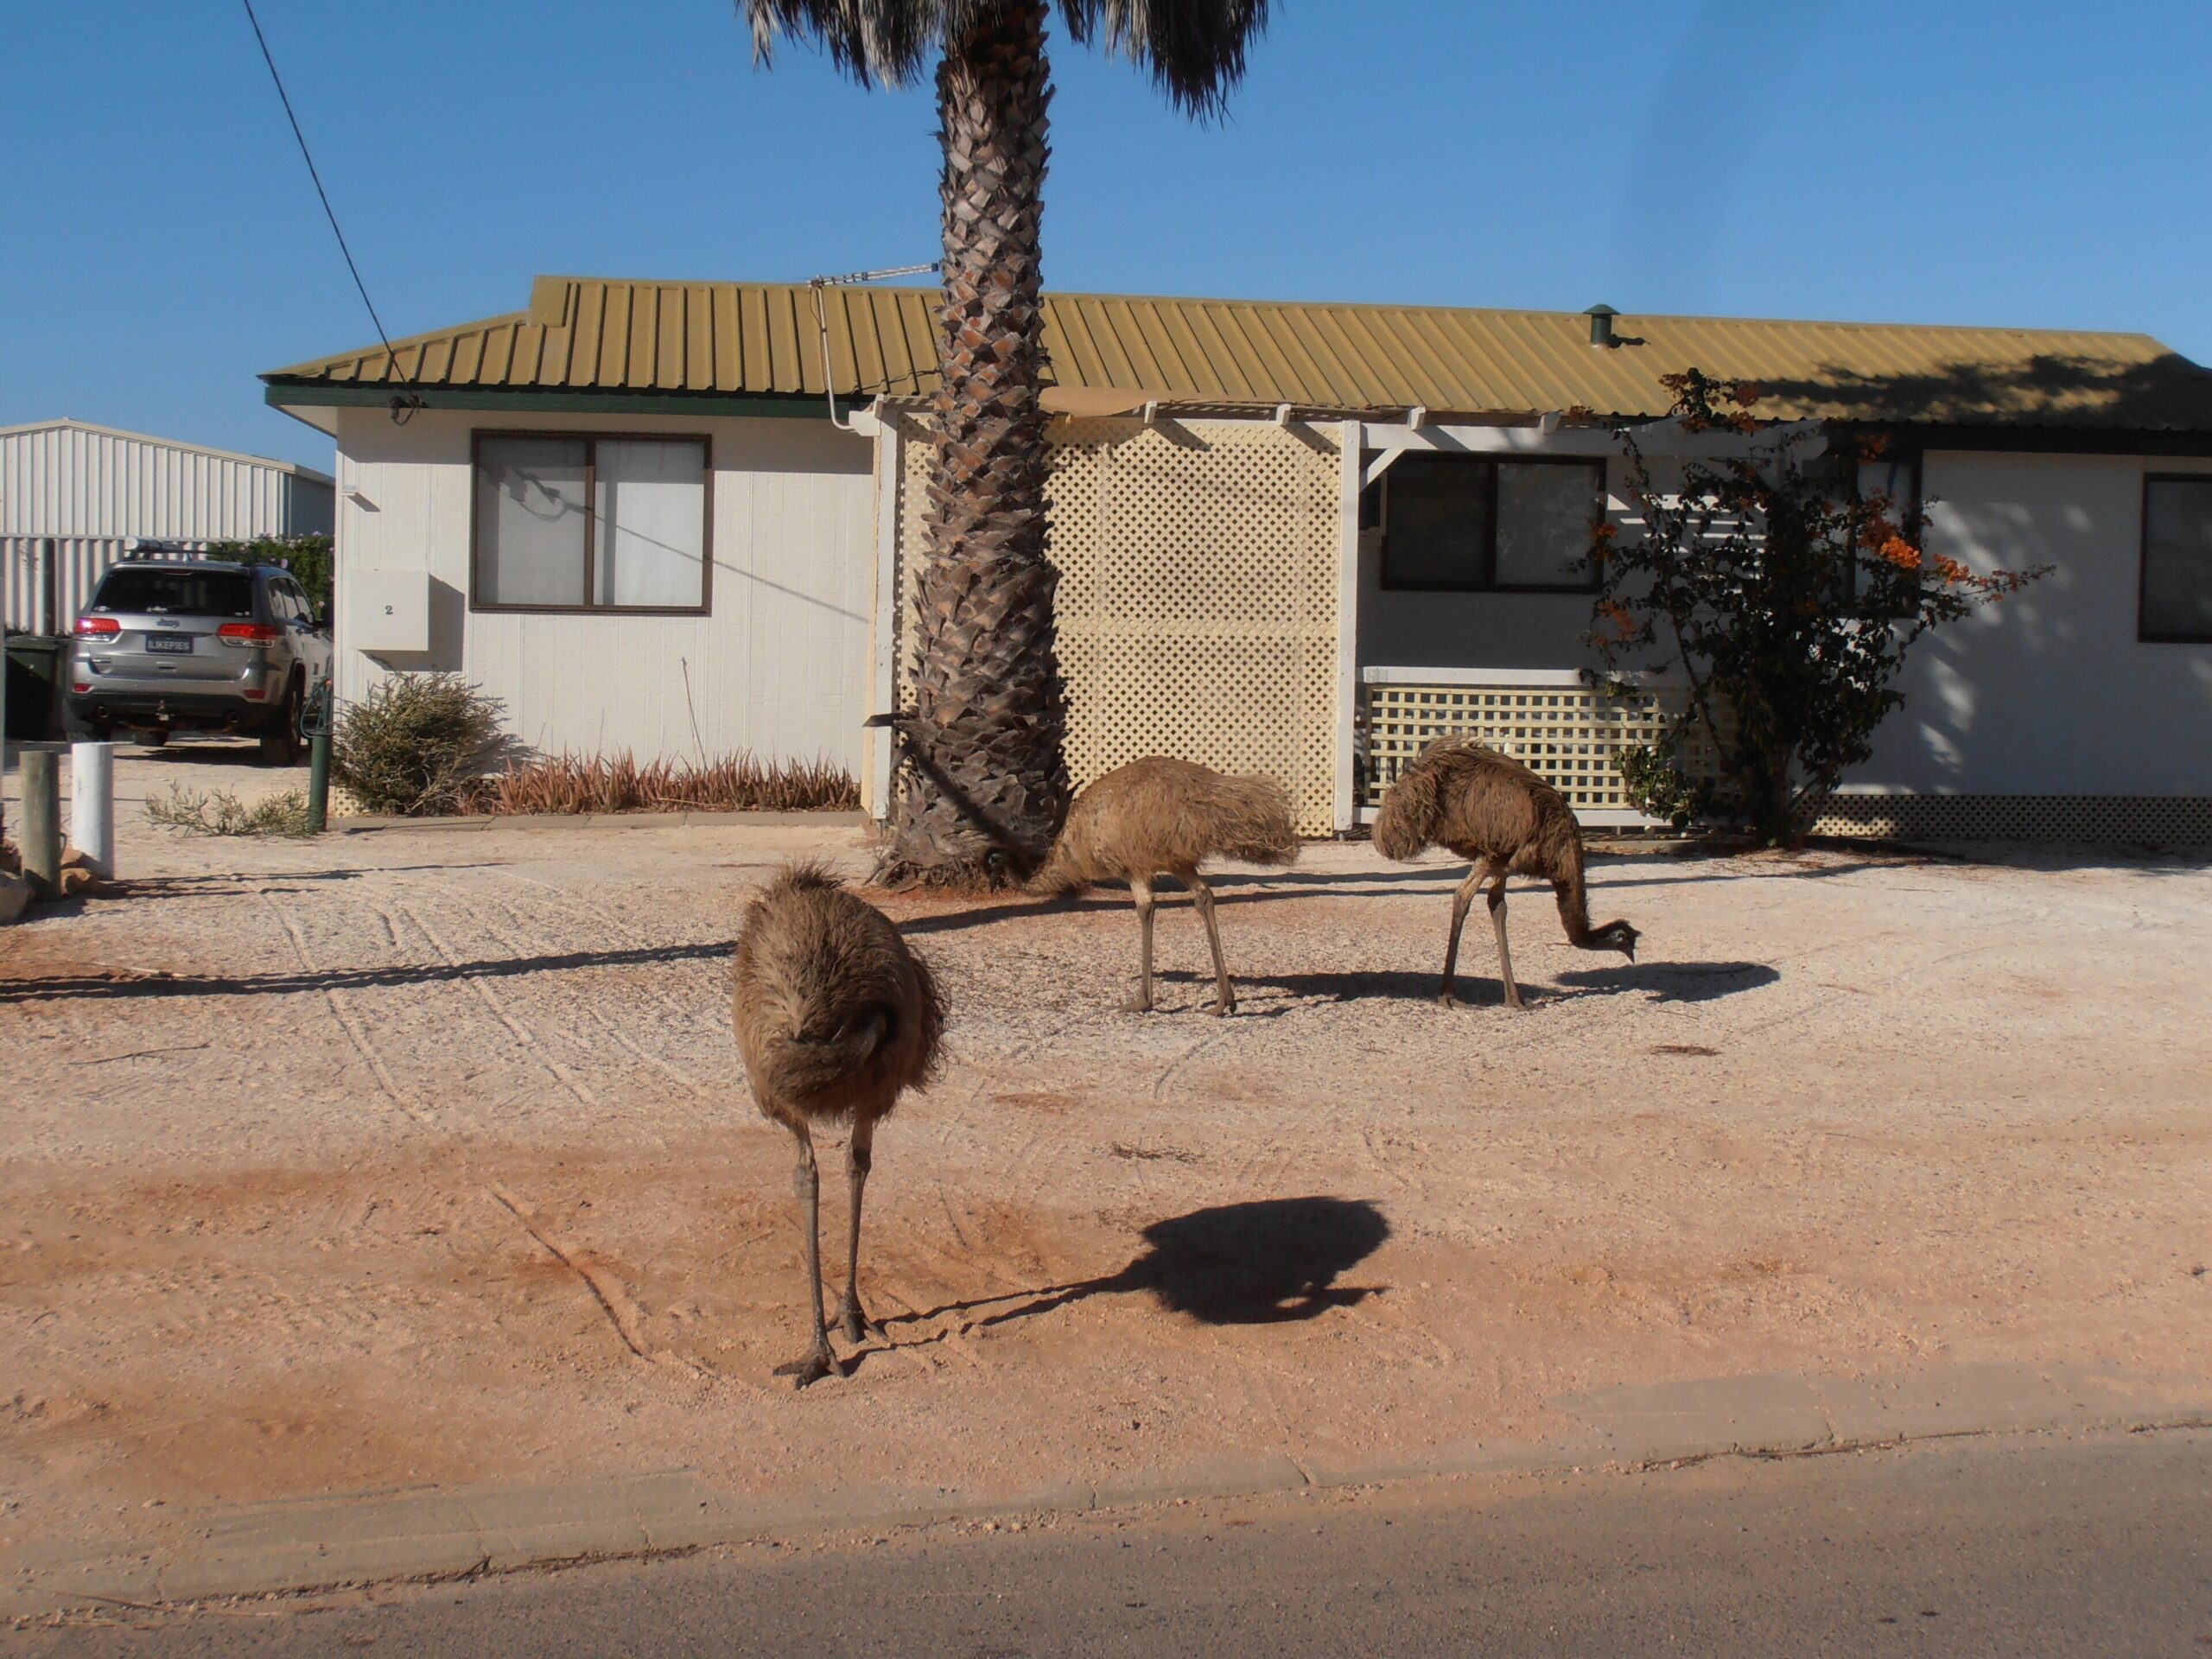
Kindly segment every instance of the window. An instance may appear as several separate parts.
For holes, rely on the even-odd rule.
[[[2212,643],[2212,475],[2148,475],[2145,481],[2139,638],[2150,642]]]
[[[476,448],[473,603],[476,609],[703,611],[709,607],[708,447],[704,438],[547,435],[479,435]]]
[[[251,617],[253,611],[252,578],[245,572],[162,569],[155,564],[128,564],[112,568],[101,582],[92,609],[105,612],[157,613],[196,616]]]
[[[1604,504],[1604,464],[1595,461],[1509,461],[1432,454],[1402,456],[1377,481],[1366,514],[1382,531],[1382,582],[1386,589],[1583,592],[1595,590],[1597,575],[1586,561]]]
[[[1872,460],[1858,461],[1853,474],[1857,500],[1864,503],[1878,493],[1888,498],[1888,518],[1901,534],[1925,543],[1926,528],[1923,494],[1923,467],[1920,451],[1890,448]],[[1865,582],[1858,559],[1868,551],[1861,548],[1847,562],[1845,577],[1848,600],[1854,608],[1860,607]],[[1917,608],[1918,582],[1916,577],[1903,595],[1892,618],[1910,617]],[[1852,458],[1847,451],[1840,456],[1843,467],[1852,470]]]

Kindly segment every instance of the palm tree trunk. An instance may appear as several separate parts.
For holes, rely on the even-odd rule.
[[[1065,813],[1070,785],[1063,751],[1065,701],[1054,653],[1053,594],[1058,575],[1046,561],[1046,458],[1039,232],[1050,94],[1040,0],[1008,0],[948,48],[937,76],[943,147],[942,382],[934,404],[934,459],[928,491],[927,550],[915,584],[918,665],[915,706],[899,728],[905,767],[878,878],[887,884],[1002,884],[1023,878],[1041,863]]]

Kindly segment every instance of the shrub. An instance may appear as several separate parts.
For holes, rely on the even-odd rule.
[[[1878,457],[1878,445],[1839,437],[1827,454],[1809,458],[1789,429],[1730,461],[1686,463],[1676,487],[1656,484],[1630,427],[1620,429],[1630,462],[1623,498],[1642,536],[1626,542],[1601,524],[1591,556],[1600,579],[1590,636],[1603,667],[1591,677],[1602,687],[1621,683],[1628,671],[1679,667],[1689,687],[1687,705],[1659,746],[1624,752],[1618,764],[1633,804],[1678,823],[1707,815],[1737,820],[1774,845],[1800,841],[1815,805],[1872,753],[1873,732],[1904,699],[1894,684],[1909,648],[1925,632],[2013,593],[2049,569],[1980,575],[1925,545],[1924,505],[1858,486],[1858,466]],[[1755,434],[1756,386],[1716,383],[1694,370],[1666,378],[1682,429]],[[1691,779],[1680,765],[1691,737],[1718,757],[1718,777]]]
[[[470,781],[491,757],[500,741],[499,721],[503,705],[453,674],[394,675],[380,682],[365,697],[346,707],[334,733],[332,766],[334,778],[370,815],[436,816],[461,810]]]
[[[465,810],[488,814],[580,814],[626,811],[855,810],[859,806],[858,785],[848,772],[828,762],[765,762],[747,753],[699,765],[664,759],[642,764],[627,753],[613,757],[561,756],[510,765],[499,773],[475,780],[465,794]]]
[[[155,823],[205,835],[302,836],[308,834],[308,802],[304,791],[295,788],[260,799],[248,807],[229,791],[204,791],[191,790],[174,785],[167,794],[148,799],[145,814]]]

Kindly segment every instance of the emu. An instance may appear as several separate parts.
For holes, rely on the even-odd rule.
[[[909,1088],[925,1088],[939,1065],[944,1011],[931,975],[883,914],[852,894],[821,867],[804,863],[785,868],[749,904],[735,953],[732,1010],[736,1039],[756,1103],[764,1116],[788,1128],[798,1146],[794,1186],[804,1212],[812,1344],[805,1357],[776,1369],[800,1388],[841,1370],[830,1344],[824,1317],[818,1223],[818,1178],[810,1125],[849,1121],[848,1275],[839,1318],[849,1342],[883,1334],[865,1314],[856,1289],[861,1214],[875,1127]]]
[[[1617,950],[1633,961],[1639,932],[1623,919],[1592,928],[1588,918],[1580,827],[1560,791],[1516,760],[1466,739],[1447,737],[1430,742],[1388,791],[1372,831],[1376,849],[1393,861],[1410,861],[1431,844],[1440,845],[1474,865],[1455,893],[1439,1002],[1455,1007],[1454,976],[1462,930],[1476,888],[1487,880],[1506,1005],[1517,1010],[1525,1007],[1512,972],[1507,934],[1505,886],[1508,874],[1535,875],[1551,880],[1567,941],[1581,950]]]
[[[1163,756],[1135,760],[1094,780],[1077,798],[1049,857],[1029,884],[1032,892],[1070,893],[1111,880],[1127,881],[1141,922],[1141,988],[1129,1010],[1147,1013],[1153,1009],[1154,878],[1166,873],[1187,887],[1206,931],[1217,980],[1216,1015],[1234,1014],[1237,1003],[1224,962],[1216,918],[1214,893],[1198,873],[1201,862],[1214,856],[1279,867],[1294,861],[1298,850],[1288,796],[1280,784],[1265,778],[1225,776],[1200,765]]]

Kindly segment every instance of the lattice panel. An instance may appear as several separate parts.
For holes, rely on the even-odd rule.
[[[1077,787],[1127,761],[1153,754],[1171,754],[1227,771],[1271,774],[1290,791],[1301,833],[1326,834],[1333,826],[1339,463],[1333,433],[1260,422],[1163,422],[1154,427],[1128,419],[1055,423],[1052,453],[1051,555],[1060,574],[1057,613],[1061,663],[1069,693],[1068,760]],[[910,572],[922,549],[929,448],[919,435],[906,446],[901,493],[899,676],[902,705],[912,694],[915,651]]]
[[[1832,796],[1814,823],[1813,834],[1925,841],[2013,841],[2113,846],[2212,847],[2212,797],[2049,796],[1982,794],[1908,794]]]
[[[1560,789],[1577,812],[1633,814],[1613,759],[1622,747],[1657,742],[1666,734],[1667,721],[1682,709],[1687,693],[1673,687],[1607,696],[1585,686],[1475,683],[1368,683],[1362,686],[1363,805],[1378,807],[1386,791],[1429,741],[1445,735],[1464,735],[1515,757]],[[1687,746],[1682,763],[1693,774],[1713,767],[1714,758],[1707,741]]]

